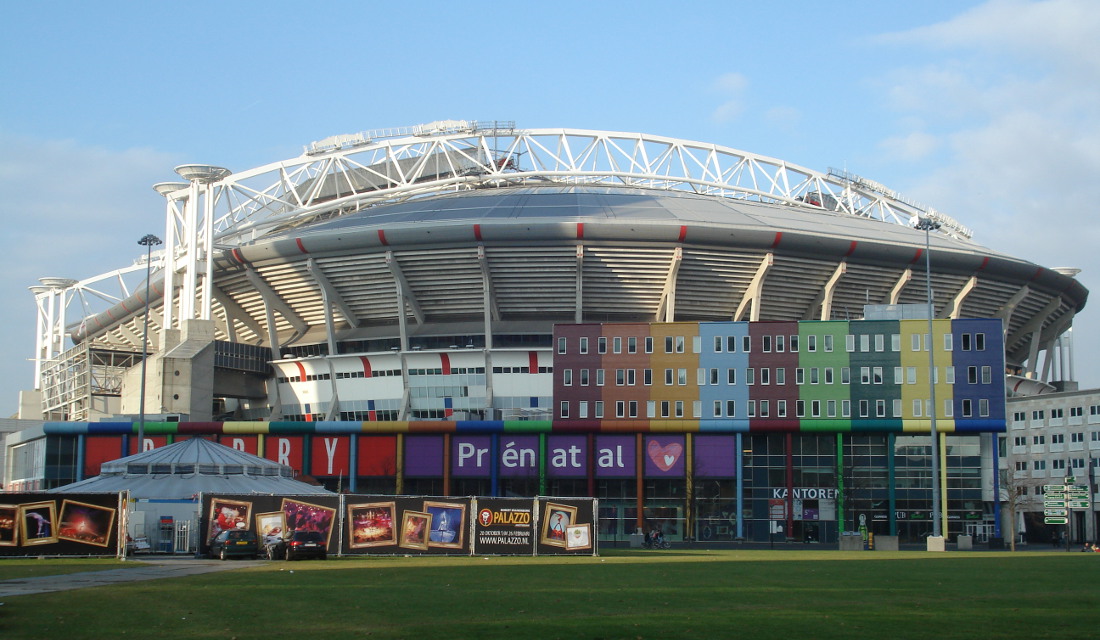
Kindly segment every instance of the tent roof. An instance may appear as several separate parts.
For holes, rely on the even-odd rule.
[[[242,452],[205,439],[197,437],[102,464],[99,476],[53,489],[50,493],[114,493],[120,491],[130,491],[132,497],[172,499],[189,498],[199,493],[255,493],[287,495],[329,493],[326,489],[293,479],[293,470],[288,466]]]

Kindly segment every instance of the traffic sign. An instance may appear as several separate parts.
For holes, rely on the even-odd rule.
[[[1051,500],[1047,499],[1049,500],[1044,500],[1044,508],[1063,508],[1066,506],[1066,502],[1063,500]]]
[[[1044,522],[1045,524],[1064,525],[1068,524],[1068,518],[1064,517],[1045,517]]]
[[[1064,485],[1044,485],[1044,492],[1060,491],[1064,490]]]
[[[1064,508],[1054,508],[1050,509],[1044,509],[1044,515],[1047,516],[1064,517],[1068,516],[1068,511]]]
[[[1067,506],[1071,509],[1090,509],[1090,501],[1086,499],[1084,500],[1069,500]]]

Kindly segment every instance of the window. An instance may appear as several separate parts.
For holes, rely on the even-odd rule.
[[[605,370],[601,368],[596,370],[596,386],[604,386],[605,382]]]
[[[778,385],[785,385],[785,368],[780,367],[775,369],[775,383]]]
[[[902,399],[893,399],[892,404],[892,417],[902,417]]]
[[[989,366],[982,366],[981,371],[981,380],[982,384],[991,384],[992,380],[991,367]]]
[[[723,340],[721,336],[714,336],[714,344],[713,348],[714,352],[722,352],[723,348]]]
[[[604,401],[594,401],[594,418],[604,418]]]
[[[578,408],[578,417],[583,419],[588,417],[588,401],[580,401]]]
[[[649,354],[653,353],[653,337],[645,337],[644,341],[645,349],[645,353]]]
[[[756,400],[747,400],[747,417],[751,418],[756,417]]]
[[[665,386],[672,386],[674,383],[673,373],[673,369],[669,368],[670,369],[665,369]]]
[[[846,418],[851,417],[851,401],[846,399],[841,401],[841,405],[842,409],[841,417]]]
[[[961,347],[963,351],[971,351],[971,334],[965,334],[961,334]]]
[[[621,418],[625,417],[625,401],[616,401],[616,417]]]
[[[876,352],[881,352],[885,350],[884,338],[884,334],[875,334],[874,339],[874,348]]]
[[[955,369],[952,365],[945,368],[945,379],[946,383],[951,385],[955,384]]]
[[[845,347],[847,352],[855,352],[855,336],[851,334],[847,334],[845,338]]]
[[[836,400],[827,400],[827,417],[834,418],[836,417]]]
[[[1051,470],[1064,470],[1066,467],[1066,460],[1056,459],[1051,461]]]
[[[633,354],[637,353],[637,337],[627,337],[627,349],[628,353]]]
[[[563,369],[563,382],[564,386],[572,386],[573,382],[573,373],[572,369]]]
[[[687,386],[687,368],[678,368],[677,371],[677,384],[680,386]]]
[[[755,385],[755,372],[754,368],[747,368],[745,374],[745,385]]]
[[[736,369],[730,367],[727,371],[727,385],[736,385],[737,383]]]
[[[796,417],[801,418],[805,416],[805,400],[796,400],[795,403]]]
[[[763,399],[759,401],[759,413],[760,417],[769,417],[770,413],[770,404],[769,400],[763,400]]]
[[[923,414],[923,400],[919,399],[914,399],[912,402],[912,411],[914,417],[921,417]]]
[[[1040,445],[1045,444],[1045,436],[1041,435],[1037,435],[1033,436],[1033,444],[1036,445]]]
[[[1046,470],[1046,460],[1035,460],[1033,466],[1034,470]]]
[[[795,377],[796,385],[801,385],[805,384],[805,368],[796,368],[796,373]]]
[[[607,354],[607,337],[597,337],[597,350],[599,354]]]
[[[612,349],[614,354],[620,354],[622,351],[622,338],[617,336],[612,338]]]
[[[564,337],[559,337],[558,339],[557,354],[567,354],[567,339]]]
[[[886,411],[885,399],[877,399],[876,402],[876,417],[885,417]]]
[[[799,335],[790,335],[789,338],[789,346],[791,352],[799,352]]]
[[[1027,440],[1026,436],[1015,436],[1013,444],[1017,447],[1026,446]]]
[[[899,366],[900,367],[894,367],[894,380],[893,384],[898,385],[903,384],[904,380],[904,368]]]
[[[783,335],[776,335],[775,338],[775,352],[784,352],[785,348],[785,339]]]
[[[736,401],[732,400],[726,400],[726,417],[736,417]]]
[[[653,377],[652,373],[652,369],[645,368],[647,369],[643,369],[643,384],[646,386],[651,386]]]
[[[841,384],[845,385],[849,385],[851,382],[851,375],[849,367],[841,367]]]
[[[736,352],[737,340],[735,336],[728,336],[726,339],[726,348],[727,352],[732,353]]]
[[[770,374],[771,370],[768,368],[761,368],[759,372],[760,385],[770,385]]]
[[[569,418],[569,401],[560,401],[560,418]]]
[[[901,352],[901,334],[891,334],[891,352]]]
[[[971,399],[963,399],[961,404],[962,406],[962,413],[963,417],[972,417],[972,403]]]
[[[589,337],[581,337],[579,340],[579,353],[584,354],[588,354],[589,342]]]
[[[1056,434],[1051,434],[1051,444],[1064,444],[1064,434],[1060,434],[1054,433]]]
[[[979,401],[979,417],[989,417],[990,413],[989,404],[989,400],[985,398],[981,398]]]
[[[627,369],[626,372],[627,381],[626,382],[628,386],[636,386],[636,369]]]
[[[697,380],[696,384],[699,386],[705,386],[707,383],[707,369],[699,367],[701,368],[697,368]]]
[[[810,404],[811,408],[811,417],[820,417],[820,400],[812,400]]]
[[[674,341],[672,336],[665,336],[665,353],[674,353]]]
[[[949,333],[945,333],[943,337],[943,350],[949,352],[953,350],[953,335]]]
[[[712,417],[722,417],[722,401],[713,401],[712,413]]]
[[[675,418],[684,418],[684,401],[675,401],[674,407],[675,409]]]
[[[670,417],[670,408],[671,406],[669,401],[661,401],[661,417],[666,418]]]
[[[746,353],[751,352],[751,336],[742,336],[742,351]]]
[[[633,418],[638,417],[638,409],[639,405],[638,401],[629,401],[628,406],[628,417]]]
[[[920,334],[911,334],[911,351],[915,352],[920,351]]]
[[[861,334],[859,337],[860,349],[859,347],[860,352],[870,352],[870,334]]]
[[[581,386],[589,386],[590,380],[590,369],[580,369],[580,382]]]
[[[806,335],[807,352],[817,352],[817,335]]]
[[[777,416],[781,418],[787,417],[787,400],[779,399],[781,400],[777,400]]]
[[[834,336],[830,334],[823,335],[823,350],[826,352],[832,352],[834,343]]]
[[[1071,443],[1084,443],[1084,434],[1079,432],[1077,433],[1071,433]]]
[[[865,385],[870,384],[870,367],[861,367],[860,373],[860,377],[861,383]]]
[[[869,417],[869,401],[865,399],[859,401],[860,417]]]
[[[976,366],[969,366],[967,369],[967,382],[970,384],[976,384],[978,379],[977,368]]]
[[[819,384],[819,367],[812,367],[809,369],[810,377],[809,375],[810,384],[813,385]]]
[[[683,336],[676,336],[675,341],[676,353],[684,353],[685,349],[685,340]]]
[[[616,386],[623,386],[625,383],[625,369],[616,369],[615,374],[615,382]]]
[[[906,369],[906,384],[916,384],[916,376],[917,368],[914,366],[907,366]]]
[[[766,335],[761,336],[762,344],[762,351],[769,354],[772,350],[772,336]]]
[[[883,367],[873,367],[872,372],[873,380],[873,384],[879,385],[883,384],[884,378],[883,371]]]

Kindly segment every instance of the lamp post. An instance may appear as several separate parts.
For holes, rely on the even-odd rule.
[[[930,426],[932,462],[931,467],[932,478],[933,526],[933,535],[939,537],[943,535],[941,527],[941,493],[939,469],[939,446],[936,419],[937,411],[935,387],[935,370],[933,328],[934,309],[931,282],[930,255],[930,232],[940,228],[940,223],[931,216],[918,218],[914,226],[925,232],[925,271],[928,324],[929,379],[930,395]]]
[[[142,452],[144,437],[145,415],[146,382],[149,318],[149,299],[151,272],[151,251],[153,246],[162,244],[161,240],[155,235],[147,234],[138,241],[138,245],[145,246],[147,250],[144,311],[140,391],[139,408],[138,453]]]

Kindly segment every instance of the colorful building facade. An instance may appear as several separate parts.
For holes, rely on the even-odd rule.
[[[936,428],[941,444],[942,511],[948,536],[998,524],[993,491],[996,480],[995,435],[1005,428],[1002,330],[1000,320],[937,320],[931,341],[926,320],[866,320],[846,322],[768,322],[638,323],[557,325],[553,342],[552,390],[531,388],[530,396],[553,396],[552,420],[295,421],[249,422],[146,422],[140,447],[135,422],[46,423],[46,451],[58,451],[39,486],[8,487],[22,490],[48,488],[96,475],[101,463],[187,437],[203,437],[286,464],[334,490],[381,494],[459,496],[592,496],[600,499],[599,536],[606,541],[625,540],[639,528],[661,527],[670,539],[767,541],[777,535],[795,540],[833,542],[846,530],[892,534],[914,542],[931,532],[931,430],[933,407],[928,380],[929,345],[936,372]]]

